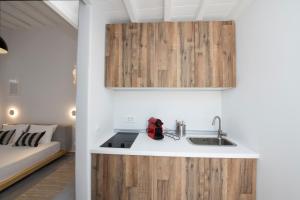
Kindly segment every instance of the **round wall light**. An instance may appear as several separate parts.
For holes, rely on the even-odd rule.
[[[70,113],[70,117],[74,119],[76,118],[76,108],[72,108],[74,109],[71,109]]]
[[[10,107],[8,110],[8,116],[11,118],[16,118],[18,115],[18,110],[14,107]]]

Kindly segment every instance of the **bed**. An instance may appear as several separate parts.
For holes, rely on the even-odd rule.
[[[10,145],[0,145],[0,191],[1,191],[39,169],[64,155],[68,151],[70,150],[72,138],[71,128],[59,126],[54,133],[53,138],[51,142],[47,144],[41,144],[37,147],[18,147]]]

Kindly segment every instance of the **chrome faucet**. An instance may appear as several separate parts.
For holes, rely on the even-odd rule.
[[[222,131],[221,126],[221,118],[219,116],[215,116],[213,119],[212,125],[214,126],[215,124],[215,122],[218,118],[219,123],[218,134],[217,138],[221,140],[223,136],[227,136],[227,134]]]

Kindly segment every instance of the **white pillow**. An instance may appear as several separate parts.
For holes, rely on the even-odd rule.
[[[10,142],[11,143],[15,143],[17,140],[22,134],[24,132],[27,130],[29,125],[27,124],[18,124],[14,125],[4,124],[2,126],[2,130],[6,131],[9,130],[13,130],[15,129],[16,131],[13,137]]]
[[[52,139],[53,134],[55,131],[57,127],[57,125],[30,125],[29,131],[27,131],[31,133],[38,132],[42,132],[46,131],[46,132],[42,138],[40,142],[40,144],[43,144],[50,143]]]

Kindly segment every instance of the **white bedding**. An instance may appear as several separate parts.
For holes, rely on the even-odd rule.
[[[60,150],[60,143],[58,142],[51,142],[47,144],[41,144],[40,143],[38,147],[19,147],[8,145],[0,145],[0,182],[14,175],[19,172],[23,171],[24,169],[29,167],[40,161],[45,159]]]

